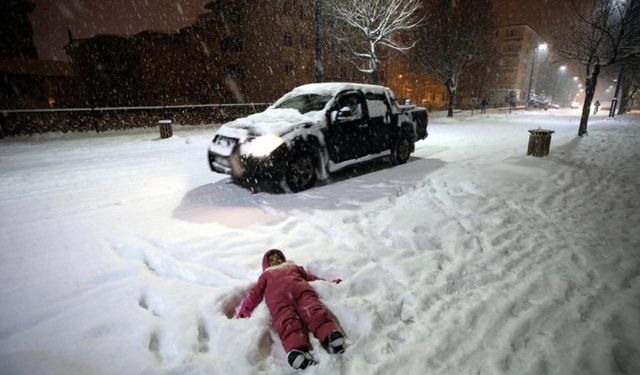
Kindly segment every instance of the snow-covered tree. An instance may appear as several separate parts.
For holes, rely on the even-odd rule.
[[[566,57],[584,66],[586,70],[585,91],[585,96],[578,134],[580,136],[586,134],[591,105],[595,92],[599,75],[602,69],[617,63],[626,61],[640,54],[640,0],[592,0],[579,3],[574,1],[573,5],[577,16],[571,27],[571,31],[562,42],[561,51]]]
[[[492,43],[494,31],[490,0],[467,0],[463,2],[455,0],[432,0],[425,5],[426,19],[419,28],[420,40],[418,51],[421,62],[432,75],[447,87],[448,95],[448,117],[453,117],[453,106],[461,77],[470,68],[487,61],[492,51]]]
[[[348,58],[360,72],[371,74],[372,82],[377,84],[379,80],[380,63],[379,48],[385,47],[400,51],[406,51],[414,47],[417,42],[409,40],[411,36],[406,33],[419,25],[421,21],[417,12],[421,7],[421,0],[330,0],[331,8],[337,22],[336,30],[341,31],[337,36],[339,41],[345,44],[348,50]]]

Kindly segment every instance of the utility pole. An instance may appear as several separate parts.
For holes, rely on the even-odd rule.
[[[314,0],[315,16],[315,54],[316,59],[315,63],[316,67],[316,82],[323,82],[323,69],[321,59],[322,54],[321,45],[321,0]]]
[[[622,83],[624,71],[624,65],[622,65],[620,69],[618,77],[616,83],[616,87],[614,97],[611,103],[609,114],[609,117],[615,117],[615,112],[618,104],[619,98],[619,94]]]
[[[528,88],[526,103],[526,107],[527,111],[529,109],[530,95],[531,95],[532,83],[534,68],[535,63],[535,59],[538,47],[535,47],[534,50],[532,62]]]
[[[537,53],[540,50],[546,50],[546,49],[548,45],[546,43],[542,43],[540,44],[534,48],[530,74],[529,81],[529,85],[527,95],[526,109],[528,110],[529,108],[529,104],[531,93],[532,85],[534,70],[535,61]]]

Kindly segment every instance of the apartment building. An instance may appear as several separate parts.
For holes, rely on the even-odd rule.
[[[498,27],[496,31],[495,56],[495,63],[491,65],[490,76],[491,80],[489,92],[489,99],[490,105],[495,106],[505,105],[505,100],[511,93],[519,103],[526,100],[534,55],[534,50],[542,41],[541,37],[530,27],[525,24]]]
[[[210,60],[218,72],[218,80],[230,97],[226,97],[227,101],[244,102],[267,102],[272,101],[295,86],[315,80],[314,20],[311,3],[300,1],[265,1],[219,0],[209,2],[206,6],[210,11],[202,16],[195,26],[201,29],[201,38],[210,56]]]
[[[222,74],[221,78],[224,85],[234,96],[236,101],[263,102],[272,101],[296,86],[316,81],[316,16],[313,2],[302,0],[264,0],[258,1],[236,0],[216,0],[208,3],[205,7],[211,11],[202,16],[195,26],[204,29],[207,47],[215,57],[211,58],[219,67]],[[322,81],[364,81],[367,77],[357,71],[353,65],[339,57],[340,47],[335,41],[330,20],[324,18],[320,28]]]

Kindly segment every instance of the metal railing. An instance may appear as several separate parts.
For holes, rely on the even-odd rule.
[[[242,104],[209,104],[187,105],[119,107],[80,108],[22,109],[0,110],[0,137],[37,134],[52,132],[87,132],[92,131],[99,132],[133,128],[156,127],[160,119],[171,119],[175,125],[199,125],[220,123],[261,111],[272,103],[244,103]]]

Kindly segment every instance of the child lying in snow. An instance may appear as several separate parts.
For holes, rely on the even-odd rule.
[[[330,318],[326,308],[320,301],[317,295],[308,282],[316,280],[325,280],[306,272],[302,267],[287,261],[283,253],[277,249],[271,249],[264,254],[262,262],[263,272],[241,304],[237,318],[247,318],[264,297],[269,310],[272,316],[272,324],[280,338],[283,346],[288,355],[288,362],[294,369],[303,369],[316,362],[309,352],[311,349],[307,329],[312,332],[326,350],[331,354],[344,352],[344,338],[342,333],[338,331],[335,322]],[[332,282],[339,283],[341,279],[337,279]]]

